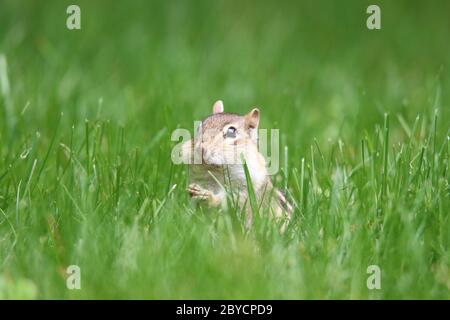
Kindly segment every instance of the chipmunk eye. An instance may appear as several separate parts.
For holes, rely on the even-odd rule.
[[[227,130],[226,135],[227,138],[235,138],[236,136],[237,129],[234,127],[230,126]]]

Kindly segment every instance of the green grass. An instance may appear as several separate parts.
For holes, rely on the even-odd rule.
[[[367,1],[315,1],[267,2],[209,1],[137,2],[76,1],[81,7],[82,30],[67,31],[65,10],[71,1],[5,1],[0,1],[0,171],[0,298],[444,298],[450,298],[450,196],[449,177],[450,81],[449,2],[413,3],[406,1],[377,1],[382,11],[382,30],[370,32],[365,26]],[[244,114],[256,104],[262,111],[261,127],[280,129],[283,167],[273,181],[281,188],[287,187],[296,207],[293,222],[283,235],[265,219],[248,232],[243,229],[243,221],[231,210],[222,214],[197,210],[186,195],[186,168],[170,164],[171,132],[178,127],[193,129],[193,122],[209,114],[213,101],[223,98],[226,110]],[[66,289],[64,269],[73,263],[81,267],[81,291]],[[381,290],[367,290],[367,266],[378,265],[382,272]]]

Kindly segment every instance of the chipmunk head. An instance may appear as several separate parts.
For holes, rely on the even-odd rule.
[[[194,147],[197,152],[201,152],[203,163],[213,165],[242,164],[241,155],[257,152],[258,136],[258,129],[260,114],[259,109],[253,108],[250,112],[243,116],[230,113],[225,113],[223,102],[219,100],[213,106],[213,114],[204,119],[198,129],[197,135],[194,141]]]

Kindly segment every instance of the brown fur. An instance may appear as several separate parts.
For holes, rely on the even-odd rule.
[[[244,170],[240,157],[244,157],[247,164],[258,204],[261,209],[268,208],[272,216],[279,220],[284,220],[283,231],[290,218],[292,207],[281,192],[274,187],[267,172],[266,161],[258,149],[258,142],[257,133],[260,111],[255,108],[244,116],[223,112],[223,104],[220,100],[213,105],[213,114],[205,118],[202,122],[196,138],[187,142],[183,146],[183,156],[189,165],[191,183],[187,190],[194,199],[204,202],[213,207],[220,206],[225,207],[227,203],[226,190],[231,192],[236,198],[240,207],[246,207],[248,225],[252,220],[252,212],[248,198],[248,188]],[[227,132],[230,126],[236,128],[236,137],[228,137]],[[193,162],[195,152],[201,159],[201,163],[197,164]]]

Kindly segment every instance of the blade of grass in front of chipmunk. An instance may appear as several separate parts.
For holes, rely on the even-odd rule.
[[[224,182],[225,182],[223,186],[225,191],[227,195],[227,201],[229,205],[231,204],[233,209],[237,212],[239,209],[238,203],[239,199],[236,199],[233,192],[232,187],[230,174],[228,166],[224,166],[223,176]],[[221,185],[220,182],[219,185]]]
[[[246,178],[246,182],[248,191],[248,198],[250,202],[251,208],[254,215],[259,216],[258,207],[255,193],[248,167],[245,160],[243,156],[242,157],[243,165]]]

